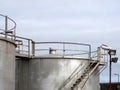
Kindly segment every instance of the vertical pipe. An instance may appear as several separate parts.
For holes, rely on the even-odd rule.
[[[7,16],[5,16],[5,37],[7,40],[7,32],[6,34],[8,27],[8,25]]]

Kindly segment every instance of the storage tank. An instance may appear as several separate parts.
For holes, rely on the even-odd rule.
[[[13,42],[6,39],[0,38],[0,90],[15,90],[15,44]]]
[[[8,17],[4,15],[0,14],[0,90],[15,90],[15,50],[16,46],[14,42],[14,32],[16,25],[12,27],[13,23],[14,24],[16,23],[11,19]]]
[[[62,49],[60,48],[61,46],[60,45],[56,45],[60,42],[55,42],[55,48],[50,48],[50,46],[46,43],[44,43],[48,45],[43,45],[43,42],[41,43],[34,42],[36,45],[35,51],[36,53],[34,55],[32,58],[17,58],[16,61],[16,90],[100,90],[99,81],[99,75],[96,74],[99,72],[99,68],[98,68],[100,64],[99,60],[91,60],[90,56],[91,52],[91,46],[86,44],[70,43],[68,43],[62,42]],[[83,50],[82,53],[78,53],[80,50],[79,51],[78,46],[79,44],[81,48],[79,49]],[[81,45],[85,45],[88,50],[89,51],[85,50],[85,47],[81,47]],[[79,55],[78,54],[82,56],[74,56],[75,55]],[[41,46],[37,45],[38,44],[42,44]],[[74,45],[75,46],[68,45],[70,44]],[[41,52],[43,49],[44,53]],[[77,49],[77,53],[76,54],[75,52]],[[54,46],[52,42],[52,47]],[[41,51],[40,52],[36,52],[37,51]],[[71,54],[71,51],[73,51],[73,52]],[[47,49],[45,48],[46,46],[47,48]],[[74,51],[74,54],[73,56],[73,53]],[[61,53],[62,51],[62,55]]]
[[[73,86],[74,82],[70,82],[65,88],[64,85],[63,85],[67,79],[69,83],[69,79],[68,79],[75,70],[79,67],[79,71],[84,65],[88,65],[88,60],[73,59],[65,58],[63,60],[62,56],[61,58],[58,56],[53,56],[52,58],[45,56],[47,57],[42,57],[36,58],[29,60],[17,60],[17,62],[16,67],[17,65],[16,72],[16,77],[17,75],[16,82],[16,90],[72,90],[71,87]],[[89,79],[83,90],[99,90],[99,76],[97,76],[93,74]],[[75,90],[81,90],[81,86],[78,86],[77,89],[72,89]],[[72,80],[74,81],[78,78],[76,77]],[[64,88],[59,88],[62,86]],[[82,74],[82,69],[81,72]]]

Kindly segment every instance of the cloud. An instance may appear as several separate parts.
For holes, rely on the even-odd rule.
[[[106,43],[111,45],[112,46],[119,46],[119,32],[118,34],[120,28],[119,21],[120,21],[119,16],[119,4],[120,2],[116,0],[115,1],[109,0],[104,1],[104,0],[77,0],[74,1],[70,0],[62,0],[58,1],[54,0],[37,0],[33,2],[28,0],[24,1],[23,0],[19,1],[12,0],[7,0],[7,3],[1,0],[0,2],[1,4],[1,8],[2,12],[7,14],[11,17],[16,20],[17,26],[17,34],[26,37],[32,38],[38,41],[40,40],[53,41],[70,41],[90,43],[93,44],[98,45],[102,43]],[[39,37],[41,38],[39,40],[38,36]]]

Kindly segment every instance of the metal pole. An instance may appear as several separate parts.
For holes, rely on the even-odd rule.
[[[109,53],[110,57],[110,61],[109,72],[109,90],[112,90],[111,77],[112,68],[110,67],[112,66],[111,55]]]

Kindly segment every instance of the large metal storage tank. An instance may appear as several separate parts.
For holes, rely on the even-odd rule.
[[[13,42],[3,38],[0,38],[0,90],[15,90],[15,44]]]
[[[59,90],[59,88],[64,82],[64,81],[68,79],[68,78],[80,64],[81,66],[81,67],[88,64],[88,60],[73,59],[65,58],[64,59],[61,57],[53,55],[54,56],[49,55],[47,56],[41,57],[28,60],[17,59],[16,62],[16,90]],[[99,76],[96,76],[94,73],[89,79],[86,84],[84,88],[82,90],[99,90]],[[71,85],[69,83],[68,89],[60,89],[63,90],[73,90],[69,88],[73,85]],[[80,87],[79,86],[77,90],[81,90]]]
[[[96,74],[99,70],[98,65],[97,67],[95,62],[90,68],[91,72],[93,68],[96,67],[93,71],[93,73],[89,76],[91,77],[88,77],[84,80],[87,80],[83,88],[81,89],[81,86],[78,84],[76,88],[72,89],[71,88],[73,87],[74,83],[80,75],[84,73],[85,69],[89,66],[90,62],[89,63],[89,58],[83,58],[75,56],[62,56],[66,54],[65,53],[59,54],[57,53],[60,53],[55,50],[57,49],[51,49],[54,51],[46,51],[50,53],[51,54],[36,55],[29,59],[25,58],[16,58],[16,90],[96,90],[100,90],[99,83],[99,75],[96,75]],[[70,81],[69,78],[71,78],[71,74],[73,78],[74,76],[75,74],[75,78],[74,78]],[[62,49],[63,52],[69,49],[65,49],[65,47],[63,44],[64,49]],[[65,81],[71,83],[64,85]],[[44,49],[41,47],[42,49],[39,50],[48,50],[49,49]],[[88,76],[88,72],[87,74],[84,76]],[[61,50],[60,47],[58,50]],[[47,43],[47,47],[49,47],[48,45]],[[88,57],[90,56],[88,53]],[[74,49],[73,46],[72,49]],[[42,53],[37,53],[40,54]],[[80,74],[77,74],[78,73]]]

